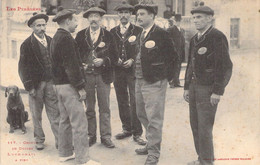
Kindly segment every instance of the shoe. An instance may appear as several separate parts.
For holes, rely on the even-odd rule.
[[[184,87],[179,84],[174,84],[174,87]]]
[[[90,147],[95,144],[97,140],[96,136],[92,137],[89,137],[89,147]]]
[[[188,165],[201,165],[200,161],[198,160],[193,161],[186,164]]]
[[[91,160],[89,160],[89,161],[83,164],[76,164],[79,165],[101,165],[101,163]]]
[[[120,133],[115,136],[117,138],[115,139],[121,140],[119,139],[124,139],[124,138],[132,136],[132,133],[130,132],[125,131],[121,133]]]
[[[135,150],[135,152],[139,155],[147,155],[148,153],[148,151],[146,147],[138,149]]]
[[[110,138],[106,139],[101,139],[101,143],[108,148],[114,148],[115,146],[111,140]]]
[[[59,162],[65,162],[69,160],[75,159],[75,154],[74,152],[71,156],[63,157],[59,157]]]
[[[158,161],[158,158],[152,155],[148,155],[147,159],[146,160],[145,165],[157,165]]]
[[[44,144],[42,143],[36,143],[36,149],[39,150],[43,150],[44,148]]]
[[[133,139],[136,143],[137,141],[137,144],[142,145],[144,146],[144,144],[145,146],[147,142],[143,140],[140,136],[134,136]]]

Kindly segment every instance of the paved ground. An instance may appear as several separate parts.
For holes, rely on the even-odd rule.
[[[232,58],[234,65],[234,69],[233,76],[224,96],[223,96],[218,109],[214,129],[214,143],[215,149],[216,165],[255,165],[260,164],[260,113],[259,96],[260,68],[259,61],[260,63],[259,53],[253,52],[241,53],[237,52],[232,54]],[[196,158],[191,131],[189,123],[188,104],[182,99],[183,89],[179,88],[175,89],[168,88],[167,95],[163,137],[160,165],[183,165]],[[37,151],[32,144],[27,144],[33,142],[33,129],[31,120],[26,123],[28,133],[23,135],[20,130],[16,130],[14,134],[8,134],[9,125],[5,122],[6,114],[6,99],[2,90],[1,93],[1,150],[1,165],[53,165],[60,164],[58,161],[58,153],[54,146],[54,140],[45,111],[43,117],[43,125],[46,135],[46,148],[41,151]],[[101,145],[99,139],[97,144],[90,148],[90,155],[92,159],[100,161],[104,165],[139,165],[144,164],[146,157],[135,155],[134,150],[140,146],[133,142],[132,137],[125,140],[118,141],[113,137],[116,147],[115,149],[107,149]],[[111,89],[112,134],[114,135],[121,131],[121,124],[119,118],[117,104],[114,89]],[[26,109],[28,110],[28,100],[27,95],[22,94]],[[62,164],[69,165],[75,164],[73,160]],[[19,153],[27,156],[12,156]],[[185,75],[183,70],[180,77]],[[241,160],[243,159],[252,159],[250,160]]]

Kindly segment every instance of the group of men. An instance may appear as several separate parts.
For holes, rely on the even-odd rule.
[[[89,147],[97,143],[97,125],[95,107],[97,97],[99,111],[100,141],[106,148],[114,148],[115,146],[111,139],[110,102],[110,84],[114,82],[121,122],[123,131],[115,136],[117,140],[132,136],[135,143],[146,146],[134,151],[140,155],[148,155],[144,165],[156,165],[159,161],[161,145],[167,83],[175,87],[180,86],[179,78],[180,66],[184,52],[184,47],[177,45],[183,45],[184,39],[174,41],[173,36],[183,34],[182,30],[178,26],[168,29],[168,32],[153,23],[158,11],[158,5],[142,2],[134,7],[124,2],[115,8],[120,20],[120,24],[109,31],[101,26],[102,16],[106,13],[103,9],[93,6],[82,15],[89,21],[89,27],[78,32],[75,39],[71,35],[76,29],[78,24],[75,10],[59,8],[57,13],[53,20],[60,26],[52,39],[45,34],[48,16],[44,14],[36,14],[29,19],[28,26],[33,29],[32,35],[25,40],[21,46],[19,65],[19,74],[25,88],[29,93],[29,104],[34,126],[34,134],[37,150],[43,150],[45,137],[42,127],[42,112],[44,104],[55,139],[55,146],[59,151],[60,163],[75,158],[76,164],[94,165],[99,163],[89,159]],[[212,131],[217,105],[231,76],[232,66],[228,51],[228,43],[224,34],[211,26],[214,11],[206,6],[201,6],[191,11],[198,33],[191,39],[188,64],[185,77],[184,94],[185,100],[189,102],[191,124],[198,160],[190,163],[196,165],[213,164],[214,158],[212,138]],[[136,14],[136,22],[139,26],[130,23],[130,18],[133,12]],[[141,138],[143,131],[142,126],[146,129],[146,141]]]

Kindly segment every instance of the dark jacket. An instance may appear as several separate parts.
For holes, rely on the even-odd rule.
[[[22,44],[20,48],[20,57],[18,65],[18,70],[20,78],[24,85],[25,90],[29,91],[33,89],[37,88],[43,77],[45,72],[44,67],[43,61],[39,60],[42,58],[40,58],[41,54],[39,46],[38,41],[34,36],[33,34],[27,38]],[[49,50],[51,39],[52,38],[46,35],[45,35],[48,44],[48,48]]]
[[[51,55],[52,59],[52,67],[54,84],[58,85],[59,84],[70,84],[78,90],[82,89],[85,85],[85,81],[82,64],[79,53],[77,44],[76,42],[69,32],[63,29],[59,28],[55,34],[51,43],[50,50]]]
[[[156,82],[156,81],[165,79],[167,78],[170,82],[173,78],[174,72],[173,72],[176,66],[176,60],[178,56],[176,51],[173,45],[173,43],[169,36],[169,33],[156,25],[154,25],[149,32],[145,38],[141,45],[141,63],[143,74],[144,79],[149,82],[152,83]]]
[[[168,33],[169,31],[170,36],[174,43],[174,45],[176,49],[179,56],[179,58],[181,61],[181,63],[184,59],[185,55],[185,37],[184,39],[185,32],[183,28],[182,27],[180,31],[177,27],[177,25],[176,27],[175,25],[167,29]]]
[[[225,87],[228,83],[231,77],[232,73],[232,67],[233,65],[230,58],[229,53],[228,42],[226,36],[220,31],[212,27],[211,26],[199,40],[198,39],[197,34],[192,38],[190,43],[188,63],[185,76],[185,82],[184,89],[187,90],[189,89],[189,85],[191,81],[192,77],[195,77],[198,84],[205,85],[212,85],[212,92],[219,95],[223,95]]]
[[[112,83],[114,79],[114,65],[117,63],[118,59],[118,54],[117,49],[113,35],[108,31],[103,28],[101,28],[99,37],[96,42],[93,46],[92,43],[90,34],[90,30],[91,29],[87,28],[78,32],[76,39],[75,39],[79,47],[79,50],[81,58],[84,64],[87,60],[89,55],[91,55],[91,51],[95,50],[97,54],[97,58],[101,58],[105,61],[104,62],[102,66],[100,66],[103,82],[107,84]]]
[[[125,49],[125,53],[126,59],[123,60],[125,61],[132,58],[134,61],[138,52],[136,48],[138,41],[138,39],[142,31],[142,28],[134,25],[130,23],[129,27],[124,36],[124,38],[122,38],[122,34],[120,32],[120,25],[115,27],[112,30],[111,28],[111,32],[114,36],[118,50],[118,57],[122,59],[124,58],[122,55],[123,54]],[[118,69],[128,71],[126,72],[131,72],[133,75],[134,71],[133,71],[134,66],[133,65],[129,68],[124,68],[121,66],[116,66],[115,68],[116,72]]]

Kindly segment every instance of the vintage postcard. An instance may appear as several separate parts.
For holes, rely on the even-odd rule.
[[[191,10],[200,6],[209,6],[214,12],[213,17],[214,21],[212,26],[222,32],[226,36],[229,53],[233,66],[231,79],[225,89],[224,94],[220,98],[216,112],[213,129],[214,165],[256,165],[260,164],[260,50],[260,28],[259,23],[260,1],[254,0],[147,0],[148,4],[155,3],[157,7],[154,21],[157,26],[165,30],[176,25],[177,14],[181,19],[178,27],[183,30],[184,51],[179,76],[179,84],[171,86],[167,81],[167,90],[166,94],[160,150],[160,156],[157,155],[158,165],[185,165],[190,162],[198,159],[194,143],[190,122],[189,104],[183,99],[186,67],[189,59],[189,48],[191,39],[197,32]],[[52,108],[46,102],[47,89],[42,90],[42,98],[37,98],[45,103],[33,102],[29,97],[29,91],[32,95],[30,82],[21,81],[22,69],[33,71],[25,76],[39,76],[42,72],[37,68],[44,67],[44,73],[39,81],[44,82],[49,82],[48,72],[49,58],[48,46],[49,38],[53,38],[59,27],[58,23],[53,21],[61,6],[65,9],[76,9],[77,28],[71,35],[74,39],[80,31],[90,26],[89,19],[83,16],[92,5],[98,7],[106,13],[101,14],[102,18],[99,26],[109,31],[120,24],[120,15],[131,15],[129,19],[132,24],[138,25],[138,20],[134,13],[125,11],[121,13],[114,9],[125,2],[119,0],[0,0],[0,104],[0,165],[56,165],[60,164],[71,165],[77,163],[75,159],[60,163],[59,158],[58,140],[55,141],[55,130],[57,136],[58,126],[53,124],[56,118],[54,113],[45,113]],[[138,155],[135,150],[143,147],[132,133],[125,135],[121,140],[117,135],[126,129],[122,124],[122,117],[119,111],[118,101],[129,104],[130,93],[124,97],[117,97],[114,83],[107,83],[110,85],[104,85],[108,91],[96,97],[94,92],[93,100],[98,124],[87,126],[96,129],[96,140],[88,150],[90,159],[105,165],[143,165],[147,159],[147,155]],[[17,110],[20,105],[10,105],[12,101],[9,97],[12,92],[20,98],[24,106],[24,113],[18,117],[8,118],[13,113],[8,110],[10,106]],[[30,26],[36,19],[31,19],[34,13],[41,13],[46,15],[40,18],[46,21],[38,26],[47,35],[44,40],[34,36],[37,29]],[[115,146],[114,148],[107,148],[101,136],[111,128],[111,140]],[[162,36],[158,36],[144,44],[149,53],[154,48],[158,48],[158,55],[163,50],[159,50],[156,40]],[[22,61],[23,55],[33,56],[36,51],[47,55],[38,57],[36,61]],[[106,104],[109,110],[110,117],[102,118],[102,104]],[[146,141],[147,131],[143,125],[137,137]],[[33,45],[32,37],[36,42],[42,40],[37,49],[26,45],[26,40]],[[125,0],[128,4],[134,6],[144,1],[141,0]],[[111,125],[99,126],[104,123],[99,118],[110,120]],[[202,55],[208,50],[206,46],[197,52]],[[127,40],[134,43],[138,35],[134,35]],[[107,47],[106,42],[100,43],[97,48]],[[93,75],[102,73],[98,69],[92,72],[88,69]],[[110,102],[101,102],[105,94]],[[152,74],[160,77],[161,70]],[[31,110],[38,107],[37,113]],[[134,56],[130,65],[136,61]],[[69,50],[66,46],[59,49]],[[84,41],[85,35],[79,36]],[[83,104],[85,111],[88,105]],[[153,65],[160,65],[159,61]],[[63,139],[68,137],[64,134]],[[99,90],[104,89],[99,86]],[[42,136],[37,138],[38,134]],[[206,135],[202,137],[207,139]]]

